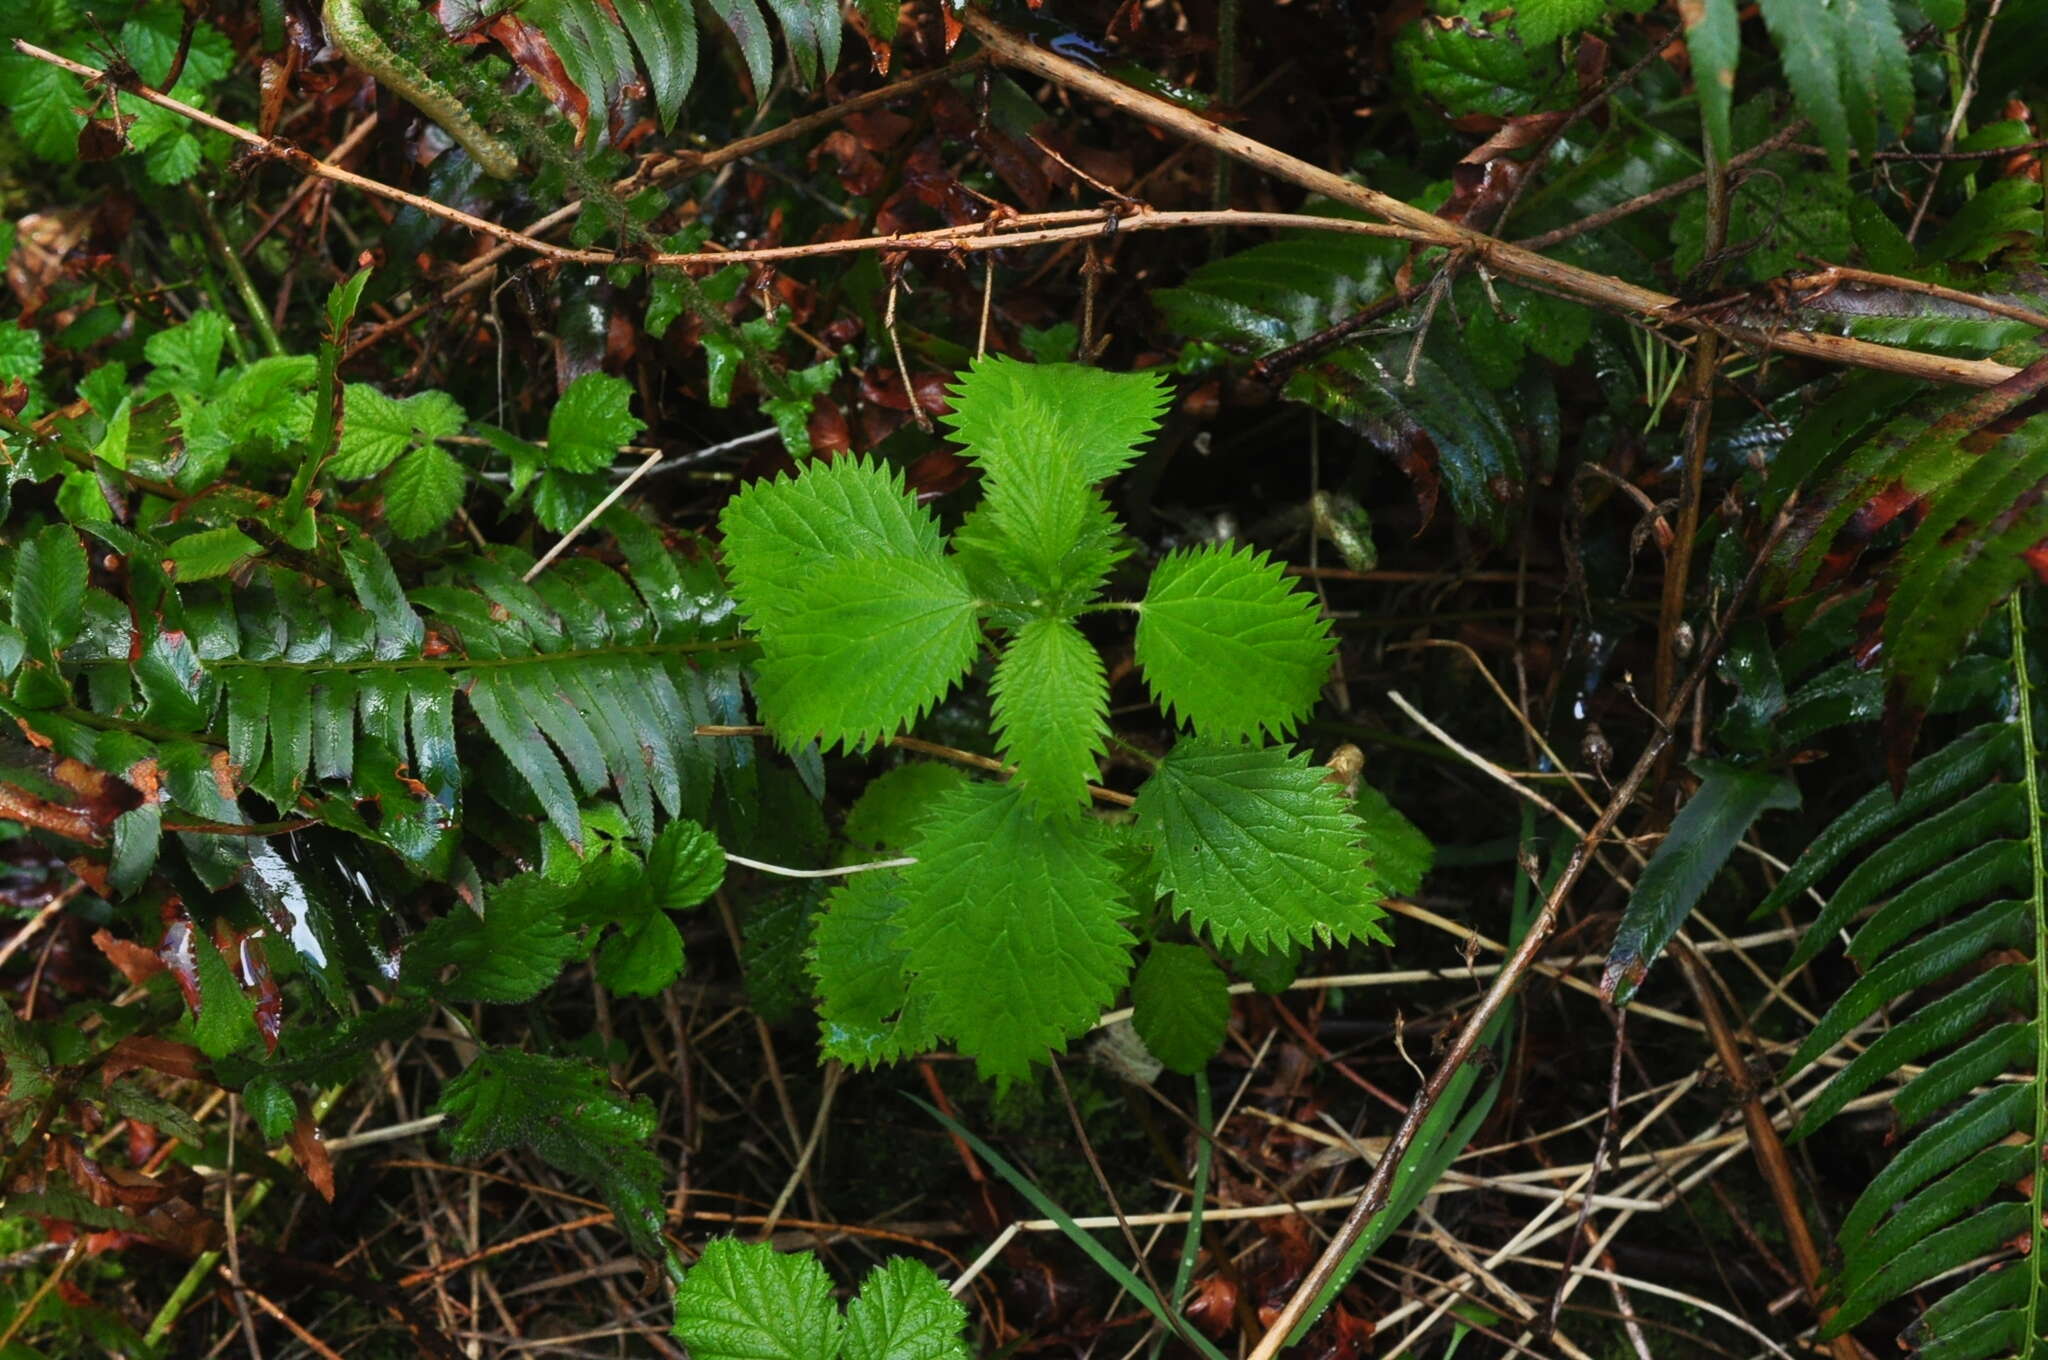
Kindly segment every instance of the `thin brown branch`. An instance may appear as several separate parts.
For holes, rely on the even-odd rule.
[[[1954,359],[1826,334],[1729,327],[1686,314],[1673,296],[1558,260],[1478,232],[1216,124],[1178,104],[1129,87],[1100,72],[1019,38],[977,10],[967,9],[960,18],[997,60],[1043,77],[1324,197],[1362,209],[1445,249],[1468,252],[1494,272],[1564,292],[1580,302],[1704,332],[1718,330],[1746,344],[1833,363],[1895,373],[1927,380],[1989,387],[2013,375],[2013,367],[1991,361]]]
[[[58,915],[64,907],[81,893],[86,885],[83,880],[74,878],[72,882],[53,895],[30,920],[23,924],[5,944],[0,944],[0,967],[4,965],[9,959]]]
[[[1785,282],[1796,293],[1811,290],[1831,290],[1840,282],[1854,282],[1932,297],[2048,330],[2048,315],[2020,305],[1969,293],[1939,284],[1847,266],[1820,263],[1816,272],[1791,278]]]
[[[1824,1323],[1836,1310],[1822,1306],[1820,1286],[1823,1263],[1803,1210],[1801,1196],[1784,1146],[1761,1097],[1749,1077],[1746,1060],[1714,993],[1709,966],[1682,942],[1675,948],[1725,1075],[1739,1099],[1750,1144],[1786,1230],[1808,1298]],[[1838,1336],[1827,1344],[1835,1360],[1864,1360],[1865,1352],[1852,1336]]]
[[[1516,244],[1530,250],[1542,250],[1607,226],[1619,220],[1699,190],[1708,183],[1708,172],[1703,171],[1647,192],[1548,232],[1519,240]],[[1728,159],[1726,168],[1731,173],[1780,150],[1797,149],[1796,137],[1809,125],[1802,119],[1795,121],[1762,142]]]
[[[1317,215],[1228,210],[1116,211],[1104,209],[1021,216],[914,233],[741,250],[710,249],[700,254],[655,256],[648,263],[721,268],[733,262],[755,263],[873,251],[980,252],[1165,229],[1258,228],[1325,231],[1415,241],[1428,239],[1409,227]],[[1076,224],[1021,231],[1014,228],[1050,218],[1064,219]]]
[[[898,748],[935,756],[1003,776],[1014,774],[1015,768],[994,758],[942,745],[906,735],[900,735],[891,739],[890,744]],[[767,727],[758,725],[698,725],[693,729],[696,736],[769,736]],[[1135,803],[1135,796],[1090,784],[1089,793],[1097,800],[1129,808]]]

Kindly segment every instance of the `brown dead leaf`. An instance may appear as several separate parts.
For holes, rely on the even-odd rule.
[[[50,288],[65,276],[68,257],[91,237],[94,215],[90,208],[80,207],[28,214],[16,220],[16,244],[6,263],[7,284],[21,305],[24,322],[46,302]]]
[[[118,1042],[103,1061],[102,1076],[109,1083],[132,1071],[146,1069],[179,1079],[201,1080],[203,1056],[198,1049],[191,1046],[152,1036],[131,1035]]]
[[[288,1143],[308,1179],[327,1202],[333,1203],[335,1190],[332,1162],[318,1128],[309,1117],[301,1115],[294,1125]]]

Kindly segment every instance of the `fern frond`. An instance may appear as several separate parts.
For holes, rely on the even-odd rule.
[[[1781,543],[1775,567],[1785,594],[1793,597],[1818,587],[1838,590],[1879,536],[1903,532],[1903,545],[1868,573],[1876,585],[1888,717],[1893,727],[1895,768],[1903,766],[1912,735],[1934,700],[1937,685],[1993,610],[2017,586],[2035,578],[2034,552],[2048,537],[2048,417],[2014,418],[2048,383],[2048,363],[2017,347],[2003,353],[2030,366],[2007,383],[1962,398],[1910,403],[1849,449],[1819,479]],[[1872,413],[1868,400],[1850,410]]]
[[[98,620],[97,592],[82,588],[83,557],[56,540],[27,544],[14,580],[17,616],[36,608],[42,621],[26,632],[25,666],[42,659],[52,684],[49,713],[21,706],[22,684],[9,707],[64,754],[169,793],[168,808],[150,803],[122,829],[122,880],[135,883],[154,858],[154,822],[166,810],[211,822],[244,823],[235,795],[253,789],[287,815],[308,811],[331,824],[384,842],[417,864],[437,852],[458,818],[465,783],[458,731],[481,727],[565,838],[580,840],[582,799],[614,792],[641,843],[653,844],[658,816],[700,816],[709,808],[718,755],[694,729],[719,717],[738,719],[738,676],[718,656],[729,643],[731,606],[704,567],[679,561],[630,515],[614,520],[630,563],[623,572],[584,558],[559,563],[528,585],[522,554],[478,555],[453,565],[452,581],[406,593],[385,554],[366,538],[340,548],[344,589],[264,561],[241,586],[221,579],[162,586],[153,606],[164,621],[131,663],[127,624]],[[159,545],[109,526],[99,531],[146,577]],[[72,704],[74,681],[85,678],[90,707]]]
[[[603,107],[628,83],[643,69],[664,130],[673,128],[699,67],[700,17],[715,14],[736,40],[756,91],[765,101],[775,72],[771,32],[755,0],[707,0],[703,12],[690,5],[649,0],[532,0],[521,15],[543,30],[571,77],[597,107]],[[837,67],[842,41],[842,18],[835,0],[766,0],[782,30],[790,63],[802,85],[814,88]],[[886,54],[897,25],[897,8],[863,0],[859,7],[880,53]]]
[[[1812,1066],[1885,1008],[1912,1007],[1838,1071],[1808,1108],[1792,1136],[1807,1137],[1859,1097],[1911,1063],[1924,1067],[1891,1098],[1901,1132],[1921,1128],[1864,1191],[1840,1228],[1841,1268],[1831,1286],[1830,1335],[1846,1331],[1892,1301],[1976,1262],[1981,1273],[1928,1310],[1900,1340],[1917,1355],[1963,1360],[2038,1354],[2048,1316],[2040,1155],[2044,1090],[2039,1074],[2048,973],[2048,871],[2044,871],[2040,760],[2019,603],[2013,601],[2013,666],[2018,720],[1978,728],[1913,766],[1898,798],[1882,788],[1849,809],[1821,834],[1764,905],[1772,910],[1854,861],[1794,955],[1795,967],[1808,961],[1867,908],[1882,903],[1849,940],[1848,955],[1866,971],[1828,1010],[1788,1065],[1788,1075]]]

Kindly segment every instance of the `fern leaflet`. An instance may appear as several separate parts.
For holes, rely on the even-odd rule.
[[[1791,1074],[1814,1064],[1884,1009],[1920,994],[1921,1003],[1847,1062],[1806,1111],[1793,1136],[1807,1137],[1862,1094],[1910,1063],[1925,1064],[1890,1098],[1901,1132],[1919,1128],[1861,1195],[1839,1230],[1843,1265],[1831,1286],[1830,1335],[1848,1330],[1883,1306],[1988,1255],[2000,1258],[1929,1308],[1900,1340],[1917,1355],[1959,1360],[2038,1354],[2048,1316],[2048,1283],[2043,1276],[2043,1188],[2038,1151],[2043,1127],[2042,1024],[2048,1013],[2048,870],[2044,870],[2040,759],[2021,605],[2011,602],[2016,719],[1972,732],[1913,766],[1897,799],[1878,789],[1825,830],[1759,910],[1772,910],[1854,861],[1795,955],[1795,964],[1810,960],[1843,927],[1876,905],[1849,940],[1848,954],[1865,973],[1834,1003],[1790,1062]],[[1861,847],[1882,840],[1877,849],[1852,860]]]

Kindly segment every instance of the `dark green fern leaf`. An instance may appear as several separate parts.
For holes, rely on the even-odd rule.
[[[2022,583],[2039,578],[2048,522],[2048,417],[2018,418],[2048,382],[2048,360],[2037,360],[1999,386],[1943,403],[1911,402],[1822,470],[1780,546],[1775,567],[1786,595],[1847,593],[1876,588],[1877,648],[1885,682],[1886,716],[1895,783],[1903,773],[1915,735],[1941,680],[2000,601]],[[2005,356],[2020,363],[2035,358],[2032,350]],[[1871,552],[1897,539],[1896,553]]]
[[[530,0],[520,15],[542,30],[570,77],[598,109],[615,103],[622,89],[644,72],[663,129],[673,129],[699,68],[700,23],[713,14],[733,35],[758,97],[765,101],[774,78],[774,51],[769,26],[755,0],[705,0],[704,6],[649,0]],[[815,88],[837,67],[842,39],[842,18],[835,0],[767,0],[782,31],[791,66],[804,87]],[[879,65],[884,67],[895,24],[893,7],[885,24],[868,23]],[[863,4],[862,14],[872,19],[875,8]]]
[[[1975,1266],[1973,1278],[1928,1310],[1900,1341],[1917,1355],[1963,1360],[2038,1354],[2048,1316],[2039,1165],[2044,924],[2048,922],[2038,754],[2017,604],[2013,669],[2022,703],[2018,719],[1973,730],[1911,768],[1898,797],[1877,789],[1824,830],[1764,905],[1775,910],[1852,863],[1794,955],[1795,966],[1807,962],[1860,918],[1847,953],[1865,972],[1824,1015],[1789,1064],[1788,1077],[1822,1061],[1886,1011],[1895,1019],[1844,1064],[1807,1108],[1792,1136],[1805,1137],[1910,1064],[1921,1069],[1890,1096],[1904,1145],[1863,1193],[1840,1228],[1841,1267],[1830,1284],[1831,1333],[1845,1332],[1893,1301]]]

